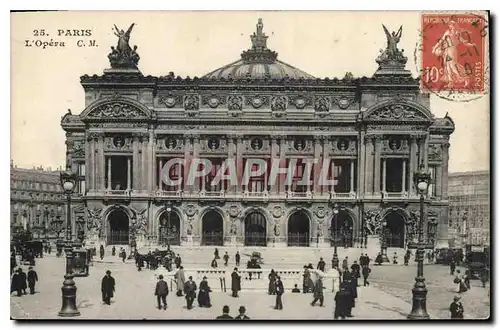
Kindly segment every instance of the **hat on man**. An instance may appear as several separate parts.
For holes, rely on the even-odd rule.
[[[111,275],[111,271],[109,270],[107,270],[106,273],[107,275]]]
[[[203,280],[206,280],[208,278],[205,276],[204,275]]]
[[[159,279],[162,280],[164,278],[163,275],[159,275]]]
[[[461,297],[457,295],[457,296],[454,297],[454,301],[458,301],[462,298]]]

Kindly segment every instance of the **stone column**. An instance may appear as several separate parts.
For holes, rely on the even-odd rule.
[[[442,165],[438,165],[435,169],[436,173],[435,175],[436,179],[435,186],[436,184],[436,197],[440,198],[442,195]]]
[[[200,136],[198,135],[193,135],[193,159],[195,159],[199,157],[200,145]],[[194,183],[193,190],[191,190],[195,193],[198,193],[201,186],[201,178],[197,178]]]
[[[95,163],[96,165],[95,158],[95,151],[94,136],[91,134],[87,136],[86,146],[86,150],[85,165],[86,173],[85,180],[88,185],[88,190],[92,192],[95,188]]]
[[[354,159],[350,159],[350,193],[353,193],[354,191],[354,164],[355,160]]]
[[[149,129],[148,146],[148,173],[147,188],[149,192],[154,192],[156,183],[156,140],[152,125]]]
[[[145,132],[141,137],[141,179],[140,177],[141,183],[140,188],[143,192],[148,190],[148,168],[149,170],[148,161],[148,140],[148,136]]]
[[[436,240],[436,244],[435,249],[442,248],[448,248],[449,246],[448,220],[449,212],[449,206],[445,206],[441,207],[440,212],[438,219],[437,233]]]
[[[366,154],[365,137],[365,132],[361,131],[360,137],[358,141],[357,158],[357,181],[356,183],[357,188],[356,190],[359,197],[363,199],[365,187],[365,161],[366,157],[365,152]]]
[[[321,168],[322,163],[321,152],[321,143],[324,138],[325,137],[315,136],[314,139],[314,158],[317,162],[312,164],[313,182],[312,184],[313,190],[312,190],[314,195],[321,195],[321,188],[318,184],[319,173]],[[307,189],[309,192],[310,188],[309,184]]]
[[[131,177],[132,166],[130,157],[127,157],[127,190],[130,190],[132,186]]]
[[[281,168],[285,168],[286,166],[286,145],[287,141],[286,136],[281,136],[280,139],[280,151],[279,155],[280,163],[279,161],[280,167]],[[285,189],[285,183],[287,175],[288,174],[280,174],[279,177],[279,194],[284,195],[282,194],[286,194]]]
[[[406,192],[406,160],[403,160],[402,163],[402,191],[403,193]]]
[[[156,183],[158,186],[158,191],[163,191],[162,178],[162,177],[163,159],[158,159],[157,162],[157,179]]]
[[[184,168],[183,172],[184,188],[184,192],[187,193],[191,193],[192,191],[192,186],[189,186],[188,184],[189,170],[190,172],[192,158],[191,153],[192,151],[191,136],[186,134],[183,138],[184,140]]]
[[[271,161],[270,166],[272,166],[274,162],[275,159],[279,157],[278,137],[273,135],[272,137],[271,135]],[[275,195],[278,194],[278,189],[279,181],[275,180],[274,184],[271,187],[271,195]]]
[[[444,144],[443,145],[443,150],[442,171],[442,184],[441,188],[442,194],[442,199],[447,200],[448,198],[448,172],[449,152],[450,143],[446,143]]]
[[[376,136],[375,139],[375,145],[374,166],[374,192],[376,195],[380,195],[380,180],[381,158],[381,150],[382,136]]]
[[[372,195],[374,190],[373,187],[373,179],[374,181],[373,173],[374,163],[373,159],[374,145],[372,136],[365,136],[364,143],[365,141],[364,151],[365,149],[365,156],[364,173],[364,181],[365,187],[364,185],[365,194]]]
[[[235,136],[233,135],[228,135],[227,138],[228,145],[228,149],[227,160],[228,164],[232,162],[236,165],[236,147]],[[228,181],[227,193],[231,193],[232,194],[236,192],[235,186],[231,185],[234,182]],[[221,182],[224,190],[224,184],[222,179]]]
[[[239,194],[242,192],[242,186],[243,170],[244,172],[243,165],[243,149],[244,147],[243,142],[243,138],[242,136],[238,136],[233,140],[236,144],[236,172],[237,180],[236,193]]]
[[[385,194],[386,192],[386,158],[382,159],[382,194]]]
[[[415,135],[411,135],[413,136],[410,136],[410,149],[409,170],[409,178],[408,182],[409,186],[408,188],[410,197],[414,195],[414,191],[413,176],[417,166],[416,162],[417,160],[417,139]]]
[[[423,136],[419,138],[419,154],[417,168],[421,165],[420,164],[424,163],[425,145],[425,136],[424,138]]]
[[[111,184],[111,172],[112,164],[111,162],[112,160],[110,156],[108,159],[108,167],[107,165],[108,176],[107,189],[109,190],[113,190]]]
[[[97,147],[98,155],[98,160],[97,175],[96,182],[98,182],[99,188],[99,189],[104,191],[106,182],[105,181],[106,161],[104,151],[104,134],[99,134],[98,137],[98,149]]]
[[[140,137],[139,135],[135,135],[133,136],[132,147],[132,168],[131,172],[132,176],[132,180],[133,180],[130,185],[132,189],[139,190],[140,167],[139,150]]]
[[[424,159],[423,159],[425,166],[425,171],[428,171],[428,158],[429,140],[429,135],[426,135],[424,141]]]

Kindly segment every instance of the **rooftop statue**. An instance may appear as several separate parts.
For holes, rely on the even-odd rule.
[[[127,31],[120,29],[114,23],[114,33],[118,38],[118,40],[116,48],[112,46],[111,48],[111,52],[108,56],[112,68],[136,68],[137,65],[140,58],[136,51],[138,46],[134,46],[133,49],[129,46],[130,35],[135,24],[134,22],[128,29]]]
[[[400,66],[406,64],[408,58],[403,55],[403,50],[399,50],[397,46],[401,39],[402,33],[402,27],[401,25],[397,32],[393,31],[394,32],[390,33],[386,26],[382,24],[387,40],[387,45],[385,50],[381,50],[381,53],[376,60],[377,63],[382,66]]]

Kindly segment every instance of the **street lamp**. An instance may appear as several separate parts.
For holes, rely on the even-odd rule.
[[[384,219],[382,223],[381,238],[382,239],[381,246],[381,251],[382,263],[387,262],[389,262],[389,259],[387,255],[387,235],[386,231],[387,221]]]
[[[167,202],[166,213],[167,211],[167,246],[170,247],[170,237],[171,233],[170,224],[170,217],[172,209],[171,206],[171,202]]]
[[[333,230],[334,250],[332,261],[332,268],[338,268],[339,266],[339,260],[337,250],[337,220],[339,212],[338,205],[339,204],[335,204],[334,206],[333,213],[332,225]],[[334,228],[333,225],[334,225],[336,226]]]
[[[427,291],[425,281],[423,274],[423,265],[425,249],[433,248],[433,245],[427,244],[424,242],[423,235],[424,209],[424,203],[431,177],[429,173],[425,171],[425,166],[421,164],[418,172],[415,173],[414,178],[415,183],[420,195],[420,218],[418,224],[418,244],[409,243],[409,248],[416,248],[417,272],[417,276],[415,279],[415,284],[412,290],[412,309],[407,319],[414,319],[418,320],[425,319],[429,319],[430,317],[426,309],[426,301]]]
[[[62,307],[58,315],[64,317],[70,317],[79,316],[80,314],[76,306],[76,293],[77,289],[74,282],[71,268],[73,255],[72,254],[73,248],[71,240],[72,237],[71,232],[71,195],[74,189],[76,181],[76,176],[69,168],[64,172],[60,172],[60,181],[66,196],[67,206],[66,215],[67,219],[66,228],[66,242],[65,246],[66,264],[66,274],[64,277],[63,287],[61,288],[62,294]]]

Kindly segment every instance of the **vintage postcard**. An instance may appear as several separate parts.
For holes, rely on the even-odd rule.
[[[11,318],[17,320],[205,320],[228,319],[267,320],[390,320],[459,319],[486,320],[490,318],[490,38],[489,13],[474,11],[401,12],[281,11],[195,12],[183,11],[75,12],[11,12],[11,269]]]

